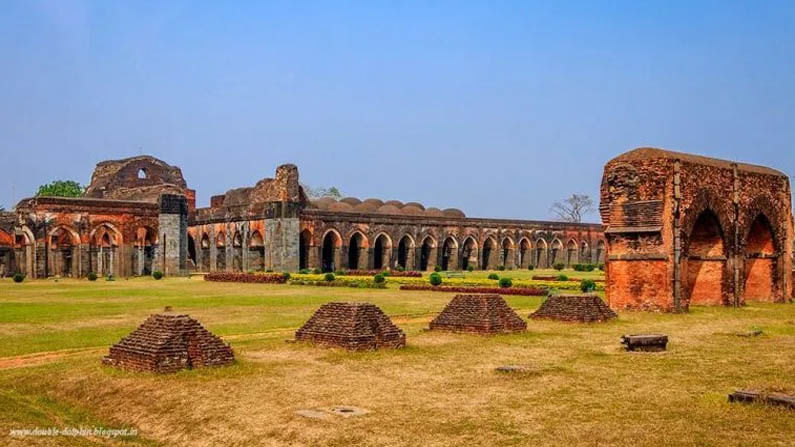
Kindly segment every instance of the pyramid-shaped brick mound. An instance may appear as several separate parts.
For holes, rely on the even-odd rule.
[[[542,304],[538,310],[531,315],[532,318],[541,318],[577,322],[600,322],[609,320],[617,317],[617,315],[598,295],[555,295],[547,298]]]
[[[520,332],[526,330],[527,323],[512,310],[500,295],[494,294],[461,294],[456,296],[430,324],[430,329],[457,332],[481,333],[486,334]]]
[[[111,348],[108,356],[103,359],[103,363],[129,370],[168,373],[188,368],[225,365],[234,362],[234,355],[231,347],[207,330],[196,320],[187,315],[167,314],[153,314],[143,324]]]
[[[313,315],[296,333],[296,341],[307,341],[325,346],[340,347],[349,350],[371,350],[383,348],[399,348],[405,346],[405,335],[401,329],[394,325],[386,314],[375,305],[367,303],[354,303],[335,302],[322,305]]]

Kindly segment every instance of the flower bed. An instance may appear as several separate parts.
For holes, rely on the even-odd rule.
[[[257,274],[233,272],[213,272],[204,275],[204,280],[208,281],[225,282],[258,283],[268,283],[281,284],[286,283],[288,276],[281,274]]]
[[[520,288],[556,289],[561,290],[580,291],[580,281],[568,281],[564,282],[554,281],[541,281],[525,279],[513,279],[513,287]],[[443,277],[443,286],[476,287],[496,287],[495,281],[484,278],[447,278]],[[386,276],[386,284],[407,285],[430,286],[428,278],[402,277]],[[291,279],[309,281],[323,281],[324,278],[322,274],[293,274]],[[342,279],[349,280],[371,281],[373,277],[356,277],[348,275],[343,277],[337,277],[338,281]],[[598,282],[596,290],[600,291],[604,290],[604,285]]]
[[[389,271],[381,270],[348,270],[344,272],[345,276],[373,276],[380,273],[385,273],[385,276],[398,277],[409,277],[418,278],[422,277],[422,273],[418,271],[401,271],[393,270]]]
[[[325,287],[340,287],[365,288],[386,289],[386,283],[376,283],[372,281],[351,281],[336,279],[333,281],[319,281],[297,280],[291,280],[289,284],[294,285],[317,286]]]
[[[449,286],[413,285],[401,285],[399,290],[428,291],[443,292],[497,294],[506,295],[535,296],[545,296],[549,293],[546,289],[527,287],[514,287],[510,288],[488,287],[471,287]]]
[[[551,281],[560,282],[557,276],[548,276],[534,275],[531,280],[540,281]],[[581,278],[571,277],[566,280],[572,282],[579,282],[586,278]],[[588,278],[596,282],[603,282],[606,280],[599,278]]]

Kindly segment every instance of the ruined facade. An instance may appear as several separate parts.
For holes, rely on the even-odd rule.
[[[651,148],[641,148],[625,153],[606,164],[602,181],[600,211],[607,239],[607,299],[612,308],[667,310],[686,310],[690,304],[742,305],[747,299],[781,302],[792,296],[792,254],[793,241],[791,191],[787,175],[770,168]]]

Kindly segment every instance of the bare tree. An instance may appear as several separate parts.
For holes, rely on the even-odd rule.
[[[551,210],[560,220],[567,222],[579,223],[583,221],[583,216],[588,213],[594,211],[594,202],[587,194],[572,194],[571,196],[561,202],[557,202],[552,205]]]
[[[305,192],[310,199],[316,199],[326,197],[330,197],[338,200],[342,198],[342,194],[340,190],[336,187],[332,186],[328,188],[321,188],[323,187],[314,188],[305,184],[301,184]]]

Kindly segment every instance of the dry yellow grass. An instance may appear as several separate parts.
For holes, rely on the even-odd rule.
[[[12,428],[79,423],[138,428],[141,436],[127,441],[77,438],[1,440],[11,445],[166,445],[189,446],[234,445],[428,445],[703,446],[792,446],[795,441],[795,415],[792,411],[755,405],[728,404],[725,396],[737,386],[795,391],[795,307],[791,305],[752,304],[742,309],[696,307],[687,316],[621,312],[619,320],[594,326],[530,320],[528,333],[488,337],[425,332],[429,320],[452,298],[452,294],[261,285],[211,284],[193,280],[137,281],[90,285],[84,282],[12,284],[0,281],[0,310],[12,309],[11,317],[0,317],[0,341],[20,347],[4,349],[4,357],[67,348],[83,349],[29,367],[0,369],[0,436]],[[239,362],[231,367],[188,371],[168,376],[123,372],[101,366],[96,346],[106,346],[167,303],[198,317],[210,330],[225,336],[235,350]],[[408,347],[401,350],[357,354],[284,342],[321,302],[347,298],[375,302],[407,332]],[[617,341],[621,333],[666,332],[671,339],[668,353],[623,353]],[[309,419],[294,414],[299,409],[323,409],[342,404],[369,409],[368,415],[346,418]],[[541,301],[531,297],[507,297],[507,301],[525,318]],[[493,368],[507,364],[524,365],[528,371],[516,374],[495,373]],[[36,338],[37,328],[64,341],[44,343]],[[748,331],[758,326],[765,335],[746,338],[728,334]],[[43,309],[69,309],[47,317]]]

